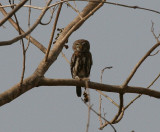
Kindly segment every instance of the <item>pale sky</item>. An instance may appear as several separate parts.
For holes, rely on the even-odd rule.
[[[90,79],[91,81],[100,82],[100,74],[102,69],[107,66],[113,66],[113,68],[104,72],[103,79],[104,84],[121,85],[128,76],[135,65],[154,44],[156,44],[156,41],[151,32],[151,21],[153,21],[156,35],[160,33],[160,15],[152,12],[136,9],[137,10],[106,4],[100,9],[90,18],[75,32],[70,36],[68,44],[70,49],[62,49],[69,61],[73,52],[71,47],[74,41],[78,39],[87,39],[90,43],[91,51],[93,58],[93,65]],[[1,107],[0,112],[0,132],[85,132],[86,126],[88,109],[81,100],[81,99],[76,96],[75,87],[59,87],[37,87],[25,93],[11,102]],[[139,99],[126,110],[123,118],[119,123],[114,125],[114,126],[118,132],[130,132],[133,130],[136,132],[159,132],[159,127],[160,117],[159,113],[160,109],[160,104],[159,99],[147,96],[143,96]],[[22,69],[22,48],[19,41],[10,46],[0,47],[0,82],[1,86],[0,91],[1,93],[20,81]],[[150,57],[143,63],[136,73],[129,85],[136,86],[147,87],[156,77],[159,73],[160,61],[159,62],[160,53],[155,56]],[[45,76],[49,78],[71,78],[70,69],[69,65],[60,54],[56,62],[49,69]],[[34,71],[45,55],[31,43],[27,53],[25,78],[26,77],[30,76]],[[31,35],[47,47],[51,33],[53,20],[51,24],[47,26],[39,25]],[[115,1],[110,0],[110,2],[118,2],[124,4],[143,7],[159,11],[160,0],[136,0],[132,1],[126,0]],[[63,28],[72,21],[77,14],[71,9],[65,5],[63,5],[58,25],[59,28]],[[0,41],[9,40],[17,36],[18,32],[13,28],[9,22],[4,23],[5,28],[0,27]],[[102,102],[107,121],[111,120],[117,112],[117,108],[111,103],[103,97]],[[27,8],[24,8],[17,12],[17,14],[20,24],[26,32],[27,29],[27,22],[28,17]],[[97,116],[91,111],[91,120],[89,130],[89,132],[99,132],[99,121]],[[93,108],[98,111],[99,94],[94,90],[90,90],[91,96],[91,104],[93,104]],[[124,99],[124,105],[127,105],[137,94],[125,94]],[[118,94],[104,92],[115,101],[119,104]],[[32,20],[31,24],[33,24],[40,12],[33,9],[32,14]],[[81,10],[87,3],[85,2],[76,2],[78,9]],[[40,1],[32,1],[33,5],[39,6],[43,6],[45,1]],[[160,87],[160,79],[153,85],[152,89],[158,90]],[[112,132],[113,130],[109,125],[100,132]],[[50,14],[48,10],[48,12],[42,21],[44,22],[48,22]],[[8,4],[5,0],[1,0],[2,5]],[[3,19],[3,15],[0,12],[0,19]],[[6,11],[10,11],[9,7]],[[24,44],[27,44],[26,39]],[[160,49],[158,48],[155,52]]]

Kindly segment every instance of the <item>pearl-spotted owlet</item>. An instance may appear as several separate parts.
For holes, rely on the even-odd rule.
[[[92,56],[90,52],[90,45],[88,41],[83,39],[79,39],[81,40],[77,40],[74,42],[72,47],[74,52],[71,58],[71,65],[70,65],[72,77],[73,79],[80,78],[78,79],[88,78],[90,76],[90,72],[93,61],[92,63]],[[76,92],[78,97],[81,97],[81,87],[77,86],[76,87]]]

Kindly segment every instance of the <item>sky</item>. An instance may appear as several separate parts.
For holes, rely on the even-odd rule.
[[[68,43],[69,49],[63,49],[63,52],[70,61],[72,53],[73,55],[72,46],[73,42],[78,39],[87,39],[90,43],[91,51],[93,59],[93,64],[91,72],[90,80],[96,82],[100,82],[100,75],[103,68],[107,66],[113,66],[112,69],[104,71],[103,78],[103,83],[114,85],[121,85],[129,75],[134,67],[138,62],[153,45],[157,43],[151,31],[152,21],[154,22],[155,33],[160,34],[160,15],[152,12],[136,9],[132,9],[105,4],[102,8],[101,8],[92,16],[75,32],[70,37]],[[88,109],[81,100],[81,98],[76,97],[75,87],[49,86],[45,87],[36,87],[25,93],[11,102],[0,107],[0,132],[62,132],[66,131],[75,132],[85,132],[86,128]],[[159,99],[147,96],[142,96],[126,110],[124,116],[120,122],[114,126],[118,132],[130,132],[133,130],[136,132],[155,132],[159,131],[159,127],[160,117],[159,113],[160,109],[160,104]],[[22,69],[22,47],[19,41],[9,46],[4,46],[0,47],[0,93],[5,91],[20,81]],[[135,86],[146,87],[156,78],[159,73],[160,61],[159,62],[160,53],[155,56],[149,57],[141,66],[138,70],[129,84],[131,86]],[[64,58],[60,54],[56,62],[52,64],[45,76],[49,78],[71,78],[70,67]],[[30,44],[29,48],[26,54],[26,66],[25,77],[30,76],[44,57],[44,54],[38,49],[34,45]],[[40,25],[30,34],[46,47],[48,46],[50,36],[54,19],[53,19],[50,25],[44,26]],[[143,7],[159,11],[160,0],[147,0],[143,1],[135,0],[134,1],[124,0],[115,1],[110,0],[109,2],[116,2],[123,4]],[[68,25],[77,15],[73,10],[65,5],[63,5],[57,27],[62,28]],[[13,28],[9,22],[4,23],[5,28],[0,26],[0,41],[9,40],[17,36],[18,32]],[[117,108],[104,97],[102,99],[102,107],[107,120],[111,120],[117,113]],[[102,130],[99,130],[99,121],[97,116],[91,111],[91,118],[89,132],[112,132],[113,130],[109,125]],[[27,8],[23,8],[16,13],[21,27],[27,32],[28,27],[27,21],[28,17]],[[92,108],[98,111],[99,99],[99,94],[94,90],[90,90]],[[124,94],[124,105],[127,105],[137,94]],[[34,23],[41,11],[33,9],[32,12],[31,25]],[[119,103],[118,94],[106,92],[104,92],[116,102]],[[44,7],[45,1],[32,1],[32,5]],[[77,7],[80,11],[87,3],[85,2],[76,2]],[[151,88],[157,91],[160,87],[160,78]],[[48,22],[50,15],[49,10],[41,22]],[[1,0],[2,6],[9,3],[5,0]],[[5,9],[9,12],[11,11],[10,7]],[[0,19],[4,18],[0,12]],[[28,43],[25,39],[25,45]],[[155,53],[159,48],[153,52]]]

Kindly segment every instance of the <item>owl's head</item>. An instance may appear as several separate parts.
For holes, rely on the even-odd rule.
[[[74,42],[72,47],[74,51],[84,52],[88,52],[90,50],[90,46],[89,41],[82,39],[78,39],[80,40],[77,40]]]

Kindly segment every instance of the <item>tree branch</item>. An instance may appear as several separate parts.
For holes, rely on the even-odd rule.
[[[132,103],[135,103],[133,102],[142,96],[142,94],[140,94],[134,98],[124,109],[126,110]],[[151,83],[147,88],[148,89],[157,81],[160,76],[160,72],[159,74]]]
[[[45,73],[51,65],[57,58],[61,51],[65,42],[72,33],[76,30],[96,11],[104,4],[102,3],[95,3],[89,2],[83,10],[82,9],[81,15],[83,18],[84,19],[80,19],[78,15],[63,31],[60,35],[53,48],[50,52],[48,57],[48,61],[47,62],[43,61],[45,60],[45,58],[42,60],[38,67],[32,75],[32,76],[29,77],[23,80],[23,85],[20,87],[19,83],[14,86],[5,92],[4,91],[1,95],[0,93],[0,106],[1,106],[13,100],[27,91],[35,87],[36,86],[40,86],[39,83],[43,77]],[[49,0],[48,4],[46,6],[43,10],[38,20],[37,21],[32,28],[33,29],[35,28],[36,24],[38,24],[40,20],[48,9],[48,6],[51,2],[51,0]],[[24,34],[22,35],[24,36],[31,32],[31,29]],[[21,37],[18,37],[18,39],[21,39]],[[3,43],[1,42],[0,42],[1,45]]]
[[[106,126],[109,124],[113,124],[117,123],[117,120],[120,115],[124,115],[121,113],[125,112],[123,110],[123,94],[120,93],[119,96],[120,100],[120,104],[119,107],[120,105],[118,112],[115,116],[110,122],[106,122],[104,125],[99,128],[101,130]]]
[[[11,45],[11,44],[16,42],[21,39],[25,37],[35,29],[40,22],[42,18],[48,9],[48,5],[50,4],[52,0],[49,0],[49,1],[46,5],[44,9],[42,11],[39,17],[36,21],[32,26],[29,30],[28,28],[28,31],[23,34],[18,36],[13,39],[8,41],[4,41],[0,42],[0,46]]]
[[[5,18],[1,21],[0,22],[0,26],[1,26],[11,17],[12,17],[13,14],[17,12],[15,11],[17,11],[29,0],[24,0],[18,4]]]
[[[38,48],[44,53],[46,52],[46,48],[35,39],[31,36],[29,35],[28,34],[25,38],[30,40],[30,42],[36,46]],[[15,21],[11,18],[8,19],[8,20],[14,28],[18,31],[18,27],[16,23],[17,22],[13,22]],[[2,8],[0,8],[1,13],[5,16],[7,15],[7,12]],[[22,34],[26,33],[20,28],[20,30],[21,34]],[[0,5],[1,7],[1,3]]]
[[[159,46],[160,46],[160,42],[159,42],[153,46],[141,59],[136,65],[131,72],[129,76],[126,80],[123,85],[123,88],[125,88],[128,84],[136,72],[137,70],[140,66],[145,60],[149,55],[150,57],[150,55],[152,52],[153,51]]]
[[[103,4],[103,3],[98,4],[96,3],[89,2],[86,6],[82,11],[81,13],[80,13],[83,18],[82,20],[79,16],[79,15],[67,26],[65,27],[63,31],[58,38],[58,39],[54,45],[53,49],[49,52],[48,59],[47,63],[45,60],[45,58],[42,60],[35,72],[38,76],[43,76],[51,65],[55,61],[62,50],[66,41],[70,35],[80,27],[84,22],[100,8]]]
[[[37,77],[34,73],[33,75],[29,77],[23,81],[23,85],[21,87],[19,82],[18,84],[17,84],[11,88],[0,94],[0,106],[4,105],[4,104],[8,103],[21,95],[31,89],[35,87],[44,86],[78,86],[85,87],[85,81],[72,79],[51,79],[40,77],[42,78]],[[160,98],[160,92],[158,91],[147,89],[142,87],[128,86],[127,89],[123,89],[121,86],[117,85],[113,85],[103,84],[95,82],[90,82],[89,80],[88,84],[90,89],[95,89],[108,92],[121,93],[133,93],[147,95],[156,98]]]
[[[128,85],[126,89],[123,89],[121,85],[113,85],[103,84],[95,82],[92,82],[90,81],[88,82],[89,88],[94,89],[95,89],[108,92],[121,93],[132,93],[148,95],[156,98],[160,98],[160,92],[158,91],[147,89],[143,87],[129,86]],[[52,79],[44,78],[39,82],[39,86],[78,86],[85,87],[85,81],[80,80],[82,81],[71,79]]]
[[[49,43],[45,57],[45,61],[47,61],[50,50],[53,40],[54,35],[56,28],[59,17],[61,10],[62,6],[62,2],[59,6],[55,20],[55,22],[54,22],[52,31]]]
[[[102,116],[98,113],[92,108],[92,105],[88,105],[82,98],[82,100],[87,107],[90,107],[90,110],[94,112],[97,116],[101,116],[101,117],[106,123],[107,121],[109,125],[113,128],[114,132],[117,132],[115,128],[109,121],[105,119],[106,118]]]

